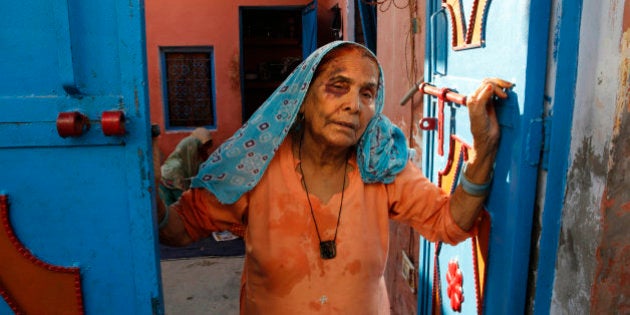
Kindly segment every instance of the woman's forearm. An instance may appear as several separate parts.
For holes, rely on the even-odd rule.
[[[451,197],[450,210],[454,221],[464,230],[468,231],[475,223],[483,206],[487,194],[472,194],[464,189],[460,183]],[[467,165],[465,169],[459,176],[465,176],[470,183],[483,186],[488,185],[492,179],[494,163],[494,157],[495,153],[490,153],[489,155],[477,156],[475,160]]]
[[[158,198],[157,204],[158,209],[159,235],[159,240],[161,244],[172,246],[184,246],[192,243],[192,240],[185,229],[183,222],[177,211],[169,207],[166,207],[162,201]]]

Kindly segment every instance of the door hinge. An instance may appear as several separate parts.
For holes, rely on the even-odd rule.
[[[531,120],[530,121],[526,141],[526,154],[525,159],[529,166],[537,166],[540,161],[543,139],[543,118],[536,118]]]
[[[526,142],[526,161],[531,166],[537,166],[540,162],[540,166],[545,170],[547,170],[548,166],[549,146],[551,130],[551,117],[544,117],[530,120]]]

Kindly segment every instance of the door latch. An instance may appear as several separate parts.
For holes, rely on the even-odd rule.
[[[459,94],[448,88],[438,88],[427,82],[423,82],[418,84],[405,94],[405,95],[399,104],[403,105],[417,92],[434,96],[438,98],[437,120],[438,138],[438,154],[442,157],[444,154],[444,107],[445,101],[461,105],[466,106],[467,102],[467,96]],[[421,121],[421,129],[425,130],[435,130],[435,118],[431,121],[425,120],[426,118]],[[423,127],[430,128],[428,129],[424,129]]]

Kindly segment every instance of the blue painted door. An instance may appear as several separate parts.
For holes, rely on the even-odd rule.
[[[525,310],[531,234],[538,165],[541,152],[543,99],[549,18],[549,2],[545,0],[427,0],[427,51],[425,63],[425,81],[431,84],[425,91],[434,91],[433,95],[425,94],[425,150],[424,169],[427,175],[447,191],[457,184],[459,173],[471,153],[472,142],[466,106],[456,104],[457,95],[469,95],[487,77],[498,77],[515,83],[507,100],[495,103],[501,129],[501,137],[492,186],[486,205],[489,214],[479,236],[454,246],[421,242],[420,284],[425,283],[419,295],[419,312],[423,314],[522,314]],[[449,88],[451,95],[440,105],[441,88]]]
[[[306,5],[302,10],[302,54],[304,60],[313,52],[317,49],[317,0],[314,0]]]
[[[0,21],[0,40],[2,48],[0,64],[0,194],[7,200],[8,222],[3,225],[14,232],[14,246],[23,248],[19,255],[44,268],[43,274],[57,270],[78,269],[80,277],[77,293],[84,312],[90,314],[149,314],[162,312],[160,281],[153,206],[154,185],[152,168],[146,80],[143,2],[138,0],[91,1],[69,0],[34,0],[3,6]],[[0,314],[12,314],[13,310],[26,308],[10,298],[23,293],[12,291],[0,269]],[[9,259],[9,252],[0,252],[0,260]],[[41,293],[34,288],[29,294],[36,296]],[[50,313],[61,314],[61,310],[48,309]]]

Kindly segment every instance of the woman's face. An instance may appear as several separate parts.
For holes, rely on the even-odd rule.
[[[321,65],[322,69],[310,86],[302,108],[305,119],[305,132],[319,143],[334,147],[346,148],[356,144],[365,130],[368,123],[375,113],[375,100],[378,87],[379,69],[375,61],[358,49],[346,49],[325,64]]]

